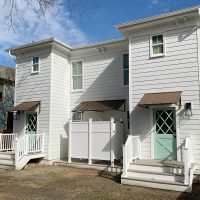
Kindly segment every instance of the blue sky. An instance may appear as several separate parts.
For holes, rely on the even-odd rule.
[[[4,50],[11,47],[15,47],[18,45],[52,37],[55,37],[68,44],[73,46],[102,41],[123,37],[115,28],[114,25],[121,23],[130,21],[155,15],[166,12],[172,11],[197,5],[200,5],[200,0],[98,0],[96,5],[91,4],[85,5],[91,17],[80,19],[80,17],[75,17],[70,18],[68,13],[64,13],[65,7],[61,5],[59,11],[54,9],[49,13],[44,16],[37,12],[38,4],[33,3],[32,7],[23,4],[19,5],[19,12],[18,14],[21,20],[14,19],[15,29],[16,34],[12,30],[8,31],[9,17],[8,19],[9,6],[8,4],[3,7],[3,3],[0,1],[0,65],[5,65],[13,67],[16,65]]]

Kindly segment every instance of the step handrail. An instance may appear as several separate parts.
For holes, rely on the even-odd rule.
[[[127,173],[129,166],[132,161],[141,157],[141,145],[140,136],[137,136],[129,135],[125,144],[124,146],[123,144],[123,176],[126,177],[127,177]]]
[[[191,182],[191,178],[193,175],[193,170],[191,170],[192,168],[192,163],[194,162],[193,153],[193,138],[191,137],[187,137],[185,140],[184,148],[183,150],[183,154],[184,170],[184,184],[190,185],[192,184]]]
[[[25,134],[23,135],[19,138],[16,138],[15,143],[15,162],[16,164],[20,161],[22,157],[28,153],[27,148],[27,135]]]

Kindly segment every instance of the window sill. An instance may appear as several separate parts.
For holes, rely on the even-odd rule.
[[[128,88],[129,87],[129,83],[128,85],[123,85],[123,88]]]
[[[151,55],[149,59],[160,58],[165,57],[165,54],[159,54],[155,55]]]
[[[34,71],[36,72],[31,72],[31,75],[38,74],[39,74],[39,71]]]
[[[82,90],[72,90],[71,93],[82,93],[84,91]]]

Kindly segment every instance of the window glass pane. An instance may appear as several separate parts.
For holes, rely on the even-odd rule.
[[[123,68],[125,69],[129,68],[129,54],[124,54],[123,57]]]
[[[39,65],[38,64],[34,64],[33,66],[33,70],[34,72],[39,70]]]
[[[158,38],[158,43],[163,43],[163,35],[159,35]]]
[[[152,42],[153,44],[157,44],[157,36],[153,36],[152,38]]]
[[[39,63],[39,57],[33,57],[33,64],[35,64]]]
[[[78,89],[77,78],[78,77],[73,77],[73,90],[74,90]]]
[[[82,74],[82,62],[75,62],[77,63],[73,63],[73,75],[78,75]]]
[[[154,46],[153,49],[153,54],[162,54],[163,52],[163,45],[156,45],[158,46]]]
[[[124,85],[128,85],[129,83],[129,71],[128,70],[124,70]]]
[[[74,76],[73,79],[73,90],[80,89],[82,89],[82,76]]]
[[[81,121],[81,113],[79,112],[73,112],[72,116],[72,120],[75,121]]]
[[[78,76],[80,77],[77,77],[77,86],[78,88],[76,89],[82,89],[82,76]]]

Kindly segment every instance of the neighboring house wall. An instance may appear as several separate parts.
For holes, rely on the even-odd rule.
[[[15,75],[15,69],[7,67],[1,66],[0,67],[0,107],[0,130],[12,132],[12,127],[8,117],[8,110],[12,108],[14,104],[14,93]]]
[[[177,28],[174,23],[163,24],[158,27],[151,27],[151,29],[147,29],[137,33],[130,38],[130,52],[131,58],[130,77],[131,81],[130,86],[130,105],[132,134],[142,136],[142,158],[148,159],[153,158],[152,139],[152,133],[151,131],[152,125],[150,109],[140,108],[137,105],[145,93],[167,92],[172,91],[183,91],[181,96],[182,104],[181,109],[177,111],[177,132],[178,154],[178,159],[183,158],[180,154],[180,147],[183,143],[186,137],[192,136],[194,140],[194,147],[195,161],[200,164],[200,155],[199,151],[200,143],[200,137],[199,133],[200,129],[200,120],[199,77],[198,48],[198,39],[195,21],[189,21],[186,28],[183,23]],[[165,41],[166,54],[164,57],[156,58],[150,58],[150,35],[155,34],[159,34],[164,33]],[[187,118],[184,114],[184,104],[187,102],[192,102],[193,107],[192,108],[193,115]]]
[[[126,99],[126,109],[128,109],[128,86],[123,86],[123,54],[128,54],[128,40],[111,44],[103,45],[102,46],[103,51],[99,52],[98,47],[93,47],[86,49],[72,51],[71,63],[78,61],[82,61],[83,65],[83,91],[79,92],[71,91],[70,98],[70,109],[73,110],[79,103],[87,101],[115,100],[116,99]],[[114,116],[116,120],[127,117],[124,112],[116,111],[110,111],[108,112],[84,112],[83,119],[87,121],[90,116],[95,120],[108,120]],[[72,91],[72,85],[71,88]]]
[[[50,114],[49,116],[50,104],[50,87],[51,55],[52,50],[50,46],[45,48],[41,49],[30,50],[17,55],[16,68],[16,78],[15,101],[15,106],[23,102],[36,101],[41,101],[40,112],[37,108],[38,114],[38,119],[37,129],[38,133],[45,133],[45,148],[46,158],[48,158],[49,128],[49,121]],[[14,120],[14,131],[20,134],[24,134],[26,131],[26,112],[22,112],[19,120]],[[35,74],[31,74],[32,60],[33,56],[40,56],[40,69],[39,73]]]

